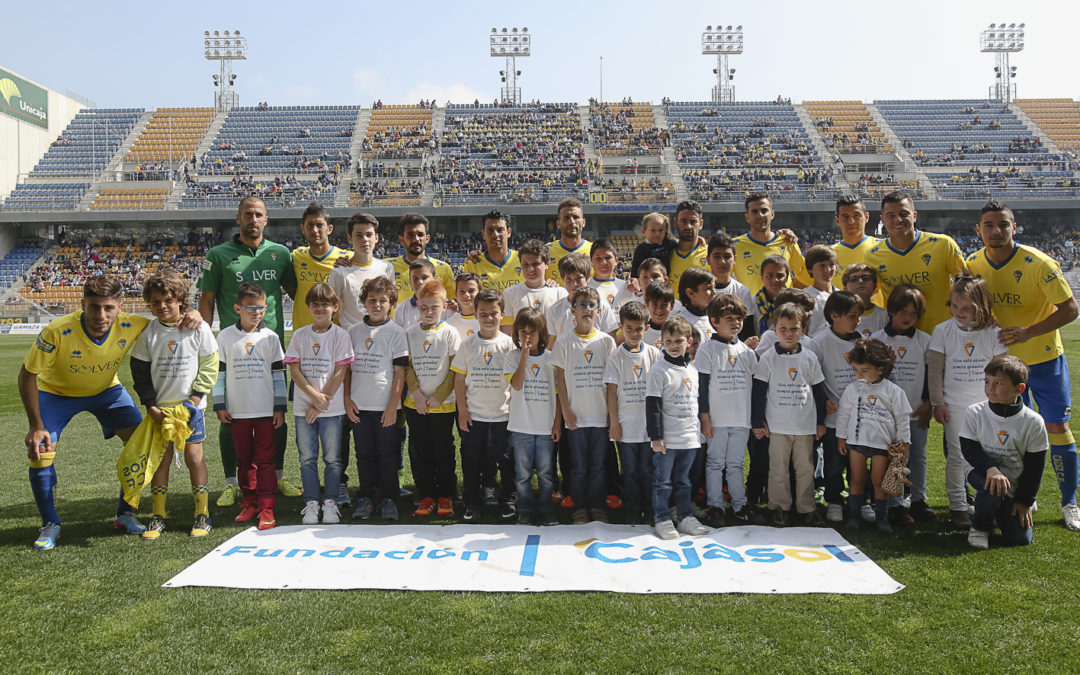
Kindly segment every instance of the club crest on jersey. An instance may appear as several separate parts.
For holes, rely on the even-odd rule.
[[[972,356],[974,349],[975,345],[970,342],[964,345],[964,349],[968,356]]]
[[[247,355],[251,355],[253,351],[255,345],[251,342],[247,342],[249,343],[246,343],[244,348]]]
[[[904,360],[906,354],[909,348],[905,347],[899,347],[896,351],[897,355],[900,360]]]
[[[788,368],[788,375],[792,382],[794,382],[799,374],[799,370],[795,367]]]
[[[490,365],[493,356],[493,352],[484,352],[483,357],[485,364],[486,365]]]
[[[867,404],[871,407],[875,407],[878,396],[875,394],[869,394],[867,397]]]
[[[270,256],[273,261],[276,261],[278,257],[278,255],[279,254],[271,252],[273,253],[270,253]]]
[[[73,350],[71,353],[71,357],[74,358],[81,358],[81,351],[79,350]]]
[[[613,304],[614,295],[609,293],[606,297],[606,298],[609,304]]]
[[[127,340],[125,339],[120,339],[118,342],[118,346],[121,350],[125,348],[127,344]]]
[[[1003,447],[1009,438],[1009,434],[1007,430],[1000,430],[997,435],[998,441]]]
[[[928,266],[930,261],[931,261],[931,255],[929,254],[925,254],[921,256],[922,261],[924,262],[924,266]]]
[[[683,385],[686,389],[689,392],[693,391],[692,390],[691,378],[687,377],[683,379]]]
[[[471,328],[470,328],[466,330],[466,338],[470,336],[474,333],[475,333],[475,330]]]
[[[365,349],[366,351],[370,351],[371,347],[373,344],[375,340],[373,338],[369,337],[365,339]]]
[[[538,377],[538,374],[540,370],[540,365],[538,364],[532,364],[530,367],[533,377]]]
[[[177,340],[170,340],[167,344],[168,348],[172,354],[175,354],[178,344]]]
[[[535,309],[539,309],[541,306],[541,300],[534,300],[531,306]]]
[[[591,350],[586,350],[582,353],[587,362],[591,364],[594,352]]]
[[[423,343],[423,352],[427,354],[429,350],[432,343],[432,341],[430,340],[425,340]]]
[[[522,274],[522,268],[520,267],[516,267],[515,269],[516,275],[520,277]]]
[[[318,355],[320,350],[321,350],[321,343],[314,343],[312,346],[313,355],[316,356]]]
[[[1019,283],[1023,275],[1022,271],[1018,270],[1017,269],[1014,273],[1014,278],[1017,283]]]
[[[642,367],[641,365],[635,365],[633,366],[633,370],[635,377],[635,379],[640,379],[641,375]]]
[[[738,355],[734,353],[729,353],[727,357],[728,362],[730,367],[734,367],[738,359]]]

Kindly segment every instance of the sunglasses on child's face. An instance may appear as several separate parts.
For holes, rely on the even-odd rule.
[[[874,281],[874,277],[869,275],[854,275],[849,277],[849,281],[858,283],[863,282],[870,282]]]
[[[575,307],[590,310],[596,309],[599,306],[597,302],[589,301],[575,303]]]
[[[265,312],[267,309],[267,305],[242,305],[241,307],[246,311],[252,313],[256,313]]]

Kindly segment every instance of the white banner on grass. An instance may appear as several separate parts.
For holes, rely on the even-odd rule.
[[[904,588],[832,528],[735,527],[712,531],[709,535],[668,541],[657,539],[650,527],[597,524],[549,527],[357,525],[289,526],[263,531],[252,528],[235,536],[167,582],[164,587],[201,586],[272,589],[384,589],[505,592],[602,591],[633,593],[807,593],[892,594]]]

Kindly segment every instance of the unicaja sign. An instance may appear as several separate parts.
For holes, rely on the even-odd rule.
[[[23,79],[6,70],[0,69],[0,111],[7,115],[44,129],[48,129],[48,94],[46,90]]]

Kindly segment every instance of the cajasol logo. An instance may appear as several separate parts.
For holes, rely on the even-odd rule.
[[[631,564],[650,561],[664,561],[675,564],[680,569],[693,569],[712,564],[717,565],[725,563],[744,564],[767,564],[790,560],[809,563],[833,560],[845,563],[856,563],[855,559],[850,556],[839,546],[828,544],[812,547],[753,547],[739,550],[714,542],[704,543],[699,546],[700,541],[682,541],[672,547],[653,545],[644,546],[620,541],[606,542],[594,538],[576,542],[575,547],[582,550],[585,557],[607,564]]]

